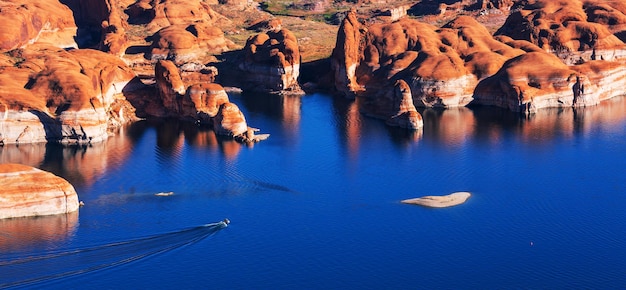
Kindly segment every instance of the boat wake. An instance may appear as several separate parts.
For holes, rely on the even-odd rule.
[[[21,287],[82,274],[113,267],[125,264],[194,243],[214,234],[228,225],[229,221],[227,219],[223,221],[181,230],[130,240],[82,248],[51,252],[37,256],[4,259],[0,258],[0,289],[11,287]]]

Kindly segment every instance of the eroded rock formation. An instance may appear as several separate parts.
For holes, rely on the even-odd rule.
[[[243,90],[256,91],[275,93],[282,93],[299,94],[303,93],[299,85],[298,80],[301,62],[297,39],[292,32],[282,27],[277,21],[270,30],[265,33],[260,33],[248,39],[244,49],[245,57],[244,61],[240,64],[239,68],[246,73],[246,80]]]
[[[207,54],[214,55],[235,48],[235,44],[231,41],[225,38],[222,30],[209,24],[202,23],[187,25],[173,25],[163,28],[154,34],[151,49],[151,59],[155,61],[163,59],[171,60],[180,65],[193,62],[200,63],[204,63]]]
[[[254,142],[263,140],[270,135],[254,135],[257,129],[249,128],[243,114],[235,104],[231,103],[223,87],[219,84],[202,82],[189,85],[185,84],[176,65],[172,61],[162,60],[157,63],[155,70],[157,92],[161,106],[153,108],[150,114],[163,117],[174,117],[203,124],[211,124],[217,134],[232,137],[239,141],[246,142]]]
[[[393,90],[397,80],[403,80],[408,84],[415,105],[423,107],[452,107],[473,104],[493,105],[527,113],[532,113],[541,108],[550,107],[588,106],[625,93],[621,87],[626,76],[626,68],[622,52],[626,47],[612,32],[618,29],[617,10],[604,6],[611,16],[599,13],[597,7],[588,3],[586,12],[598,16],[594,18],[614,25],[583,22],[587,17],[580,3],[580,13],[570,15],[569,8],[575,1],[559,9],[549,1],[528,1],[527,7],[536,7],[533,11],[520,10],[509,19],[524,15],[541,23],[561,23],[559,27],[552,25],[554,34],[550,34],[534,28],[543,38],[515,39],[517,34],[492,36],[487,29],[471,17],[461,16],[439,28],[416,20],[404,18],[392,23],[376,23],[365,27],[358,22],[354,10],[348,13],[338,32],[337,44],[332,56],[332,65],[335,75],[335,85],[338,91],[349,97],[358,96],[365,99],[365,112],[377,116],[382,109],[391,107],[392,100],[383,96]],[[553,22],[540,20],[544,16],[549,19],[556,18]],[[530,33],[519,26],[518,32]]]
[[[556,107],[581,107],[595,105],[604,100],[624,94],[623,84],[626,80],[626,66],[620,63],[604,61],[589,61],[583,64],[571,66],[567,66],[557,57],[551,54],[540,52],[533,52],[524,54],[505,63],[498,73],[491,77],[484,80],[477,86],[475,94],[475,103],[485,105],[493,105],[527,113],[532,113],[541,108]]]
[[[126,84],[136,76],[119,58],[96,50],[73,50],[67,51],[51,47],[39,47],[35,50],[21,49],[12,51],[9,55],[9,66],[0,66],[0,142],[5,143],[61,142],[66,143],[85,143],[102,141],[107,138],[110,130],[134,120],[134,109],[124,98],[122,91]]]
[[[535,0],[523,2],[521,8],[511,14],[502,28],[498,30],[497,34],[510,36],[515,39],[527,40],[552,53],[556,54],[568,64],[578,63],[588,60],[613,60],[626,57],[626,52],[623,41],[614,33],[620,33],[626,29],[626,5],[619,2],[611,1],[588,0],[584,1],[579,0],[567,1]]]
[[[35,216],[59,214],[73,212],[78,210],[79,204],[78,197],[74,188],[69,182],[51,173],[40,170],[36,168],[18,164],[0,164],[0,185],[3,189],[0,193],[0,219],[28,216]]]
[[[366,87],[391,87],[396,79],[404,79],[409,85],[416,105],[427,107],[451,107],[468,105],[472,100],[473,90],[479,80],[495,73],[505,61],[510,58],[524,53],[525,51],[508,45],[493,38],[486,29],[472,18],[462,16],[440,28],[411,19],[404,19],[391,23],[372,24],[364,34],[353,30],[362,30],[350,20],[344,20],[339,34],[351,37],[338,37],[338,45],[333,56],[337,90],[354,94]],[[339,38],[345,38],[342,43]]]

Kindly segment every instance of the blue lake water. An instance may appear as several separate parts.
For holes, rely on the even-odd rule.
[[[11,283],[23,287],[133,289],[159,288],[194,289],[568,289],[578,288],[613,289],[626,287],[626,153],[626,98],[617,98],[588,109],[545,110],[529,117],[493,108],[424,110],[425,129],[414,133],[387,127],[384,122],[359,115],[357,103],[320,94],[301,97],[231,96],[231,100],[240,106],[250,125],[272,135],[268,140],[249,146],[215,137],[212,131],[173,121],[140,121],[105,142],[87,147],[64,147],[43,144],[0,147],[0,163],[19,162],[51,171],[71,181],[85,205],[77,214],[0,221],[0,285]],[[465,190],[474,194],[465,204],[450,208],[434,209],[402,204],[400,200],[427,195],[442,195]],[[37,262],[21,268],[12,262],[61,252],[71,258],[55,262]],[[227,218],[233,222],[226,228],[212,232],[195,227]],[[29,274],[56,277],[22,284]],[[96,249],[91,256],[71,256],[74,250]],[[123,248],[111,246],[122,241],[133,241]],[[159,192],[173,191],[172,196],[154,196]],[[100,263],[109,266],[80,272]],[[142,237],[156,237],[144,244]]]

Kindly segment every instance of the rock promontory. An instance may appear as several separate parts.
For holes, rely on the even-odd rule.
[[[79,203],[77,194],[73,186],[64,179],[53,174],[33,167],[19,164],[0,164],[0,183],[2,190],[0,193],[0,219],[28,216],[36,216],[68,213],[77,211],[79,207]]]
[[[178,68],[172,61],[161,60],[156,64],[155,73],[158,102],[152,102],[148,114],[153,116],[164,117],[173,117],[201,124],[212,125],[214,130],[217,134],[231,137],[239,141],[247,142],[255,142],[263,140],[270,135],[265,134],[257,135],[253,133],[259,130],[248,127],[245,117],[236,104],[230,102],[226,91],[220,84],[203,82],[190,84],[185,84]]]

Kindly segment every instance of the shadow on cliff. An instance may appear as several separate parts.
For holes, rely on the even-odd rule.
[[[68,7],[72,10],[74,17],[74,21],[77,27],[77,33],[75,40],[79,48],[97,48],[102,37],[102,21],[107,20],[108,15],[107,11],[99,11],[103,9],[106,10],[106,1],[100,1],[97,6],[103,6],[105,8],[99,7],[93,7],[92,1],[74,0],[60,0],[60,2]]]
[[[334,88],[334,83],[330,60],[328,57],[323,59],[301,63],[298,82],[305,93],[311,93],[320,91],[325,92],[331,92]],[[217,68],[219,73],[215,81],[225,87],[231,87],[244,88],[249,87],[244,72],[239,68],[239,64],[243,62],[245,57],[242,50],[232,50],[215,56],[219,61],[206,64]]]
[[[303,90],[308,94],[316,92],[320,92],[331,93],[335,89],[334,76],[331,66],[331,62],[330,58],[325,58],[323,59],[302,63],[300,73],[299,82]]]
[[[245,75],[239,68],[239,64],[243,62],[244,58],[244,54],[242,50],[235,50],[231,51],[225,52],[215,56],[218,60],[217,62],[206,64],[218,68],[218,74],[216,78],[215,82],[220,84],[224,87],[234,87],[241,88],[245,86]]]
[[[60,141],[63,135],[62,131],[62,127],[61,123],[47,114],[43,112],[36,110],[29,110],[29,112],[36,116],[40,121],[44,128],[45,135],[46,141],[50,142],[56,142]]]
[[[440,13],[439,8],[440,4],[451,5],[460,2],[460,0],[424,0],[417,3],[409,8],[407,12],[408,14],[416,16],[435,15]]]

